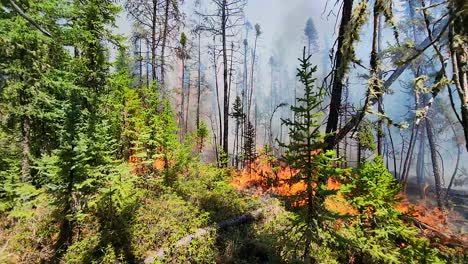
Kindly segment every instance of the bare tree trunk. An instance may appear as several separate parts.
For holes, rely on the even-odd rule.
[[[182,143],[182,139],[183,141],[185,135],[184,128],[184,122],[185,118],[184,117],[184,113],[185,107],[184,109],[185,101],[185,58],[182,58],[182,72],[181,91],[181,102],[180,117],[180,121],[179,126],[181,130],[180,133],[180,140]]]
[[[146,87],[149,88],[149,82],[150,84],[149,77],[150,75],[148,67],[149,59],[150,49],[149,51],[150,46],[148,38],[146,38],[146,59],[145,63],[146,73]]]
[[[143,85],[142,75],[143,73],[143,64],[142,47],[142,40],[141,35],[138,40],[139,42],[139,54],[138,58],[139,62],[139,87],[141,88]]]
[[[417,182],[420,198],[423,199],[425,198],[424,186],[425,180],[425,172],[424,174],[425,166],[425,135],[424,124],[421,124],[421,125],[423,129],[422,129],[419,141],[420,143],[418,153],[417,163],[416,168],[417,166]]]
[[[448,186],[446,191],[445,198],[445,202],[447,205],[450,192],[451,189],[454,181],[459,169],[460,160],[461,156],[461,148],[462,148],[461,144],[457,141],[456,143],[457,147],[457,158],[455,163],[455,167],[453,172]],[[453,125],[454,124],[451,124],[451,128],[454,134],[455,139],[457,140],[457,133]]]
[[[220,103],[219,87],[218,80],[217,58],[216,55],[216,46],[215,35],[213,38],[213,59],[214,65],[215,83],[216,93],[219,121],[219,143],[216,143],[216,147],[222,146],[223,141],[222,140],[222,115]]]
[[[226,155],[228,154],[228,143],[229,131],[228,127],[229,117],[229,97],[228,88],[229,90],[228,81],[228,71],[227,48],[227,38],[226,34],[227,12],[227,0],[223,0],[222,6],[222,10],[221,19],[222,19],[221,26],[222,36],[223,58],[223,67],[224,101],[223,109],[224,114],[223,119],[224,117],[224,123],[223,132],[222,143],[223,150]],[[226,163],[221,166],[227,166]]]
[[[151,38],[152,44],[151,42],[152,48],[151,62],[152,68],[152,80],[156,82],[157,76],[157,70],[156,72],[157,64],[156,60],[157,46],[156,34],[157,22],[157,0],[152,0],[153,6],[152,23],[152,27],[151,25],[152,33]]]
[[[161,70],[161,77],[160,82],[161,90],[164,94],[165,92],[165,51],[167,39],[168,29],[169,15],[169,11],[172,0],[166,0],[165,3],[165,7],[164,24],[162,40],[161,51],[161,66],[160,64]]]
[[[186,109],[185,120],[185,125],[184,132],[187,133],[188,133],[188,123],[189,117],[190,99],[190,94],[191,88],[190,75],[189,73],[189,78],[187,86],[187,100]]]
[[[400,181],[403,186],[403,190],[405,193],[406,189],[406,185],[413,158],[414,147],[419,129],[419,125],[415,124],[414,123],[412,130],[407,154],[404,163],[402,175],[400,175]]]
[[[435,187],[437,203],[439,208],[441,209],[443,208],[442,195],[441,177],[440,170],[439,161],[437,155],[436,145],[433,132],[433,127],[431,121],[428,119],[426,119],[426,126],[427,134],[429,145],[431,155],[432,165],[435,183]]]
[[[197,96],[197,101],[196,120],[196,125],[197,131],[199,130],[200,126],[200,111],[201,91],[201,33],[198,33],[198,71]]]
[[[342,12],[338,38],[338,42],[336,54],[335,72],[333,76],[333,85],[331,94],[330,105],[330,111],[327,123],[326,129],[326,133],[334,133],[337,131],[339,111],[341,106],[341,101],[343,86],[343,73],[340,69],[344,68],[343,61],[342,54],[342,50],[344,43],[344,35],[351,18],[352,9],[353,5],[353,0],[343,0]],[[333,142],[334,137],[327,137],[327,144],[329,149],[333,149],[335,142]]]

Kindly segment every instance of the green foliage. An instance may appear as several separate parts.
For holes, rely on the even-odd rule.
[[[206,122],[200,122],[199,128],[198,128],[196,132],[197,148],[200,153],[204,148],[206,143],[206,141],[209,135],[209,131],[205,123]]]
[[[257,205],[253,199],[240,195],[229,183],[229,178],[223,169],[208,165],[201,165],[193,164],[188,173],[178,186],[177,192],[186,200],[200,208],[209,214],[211,222],[217,222],[231,218],[252,210]]]
[[[358,141],[360,145],[360,146],[363,150],[367,150],[374,151],[376,148],[374,136],[374,132],[375,128],[372,123],[365,121],[359,126],[358,137]]]
[[[304,241],[302,245],[304,249],[302,257],[306,262],[315,259],[323,244],[335,242],[332,236],[331,220],[337,217],[325,207],[325,199],[336,192],[327,190],[326,182],[329,177],[341,177],[345,171],[334,167],[334,162],[339,161],[334,158],[334,151],[325,151],[324,139],[326,134],[320,132],[320,118],[322,114],[318,110],[325,95],[323,87],[316,88],[314,85],[316,80],[313,75],[317,68],[311,66],[310,60],[311,56],[306,54],[304,49],[297,75],[305,89],[303,98],[297,98],[297,106],[290,106],[294,116],[294,120],[288,119],[282,121],[289,128],[290,144],[281,143],[286,149],[286,159],[290,167],[299,171],[289,180],[290,184],[299,183],[305,183],[306,190],[297,194],[296,201],[305,201],[303,216],[305,221],[297,221],[295,232],[299,233]]]
[[[254,161],[257,156],[256,149],[256,133],[255,128],[250,121],[248,121],[245,126],[244,134],[243,157],[245,163],[249,166]]]
[[[347,196],[350,203],[358,212],[352,219],[350,224],[343,230],[342,234],[347,240],[352,256],[364,262],[381,263],[444,263],[439,257],[436,249],[431,249],[427,240],[416,237],[417,230],[404,221],[401,213],[395,207],[400,199],[397,195],[400,191],[398,182],[394,178],[386,169],[382,159],[378,157],[373,161],[365,162],[359,167],[350,184],[343,186],[341,191]]]
[[[168,248],[169,252],[165,255],[171,258],[165,258],[162,263],[176,263],[200,261],[204,263],[212,260],[216,251],[213,247],[214,239],[214,234],[209,234],[203,237],[202,243],[193,242],[190,246],[193,249],[181,248],[173,248],[178,240],[188,235],[195,233],[197,229],[207,225],[208,221],[208,215],[174,194],[169,193],[161,196],[156,199],[145,199],[142,206],[138,211],[136,217],[136,224],[132,229],[132,246],[135,255],[144,256],[149,252],[154,253],[163,248]]]

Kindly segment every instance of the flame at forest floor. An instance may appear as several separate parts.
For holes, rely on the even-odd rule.
[[[280,161],[272,162],[265,156],[260,156],[247,168],[240,172],[232,179],[231,184],[237,189],[241,191],[247,191],[251,193],[255,196],[259,196],[270,193],[284,197],[293,197],[301,193],[306,191],[306,183],[303,181],[291,183],[291,179],[298,171],[290,168],[285,162]],[[421,224],[414,224],[423,230],[424,235],[431,236],[427,233],[433,232],[437,232],[444,235],[445,240],[453,240],[466,246],[468,243],[468,237],[467,230],[463,230],[468,220],[454,210],[440,210],[436,206],[429,198],[412,202],[404,195],[400,194],[402,199],[395,208]],[[326,207],[330,210],[341,214],[354,215],[358,212],[339,194],[336,196],[327,198],[326,202]],[[336,190],[340,189],[340,181],[333,179],[328,179],[327,186],[329,190]],[[297,206],[305,205],[305,201],[295,201],[290,205]]]

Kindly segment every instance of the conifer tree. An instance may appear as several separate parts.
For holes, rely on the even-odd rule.
[[[237,96],[233,104],[233,107],[231,113],[231,117],[235,119],[236,125],[234,144],[233,153],[234,158],[233,162],[236,167],[237,167],[239,158],[239,145],[240,147],[239,137],[240,127],[243,123],[246,115],[245,114],[243,108],[242,100],[241,100],[240,96]]]
[[[256,133],[255,129],[253,125],[250,121],[248,121],[245,126],[244,137],[243,155],[243,159],[245,164],[249,169],[250,170],[251,169],[251,165],[254,161],[257,155],[256,154],[256,142],[255,144]]]
[[[294,114],[294,119],[282,119],[283,124],[287,126],[289,130],[290,144],[279,143],[286,148],[285,158],[292,168],[298,171],[290,180],[290,184],[302,182],[307,186],[305,192],[297,194],[296,202],[305,201],[305,210],[304,214],[305,222],[305,247],[303,257],[306,261],[310,261],[313,244],[320,245],[325,242],[323,238],[327,229],[327,221],[334,215],[324,207],[325,198],[335,192],[327,190],[326,182],[329,177],[338,177],[343,171],[334,167],[334,151],[325,151],[325,135],[320,130],[321,118],[322,114],[318,111],[325,95],[324,87],[315,87],[316,78],[312,77],[318,67],[312,67],[310,60],[311,56],[306,54],[306,49],[304,48],[297,75],[305,90],[303,98],[296,98],[297,102],[296,106],[291,106],[291,110]]]
[[[304,29],[304,33],[306,37],[307,43],[307,54],[310,55],[311,55],[313,51],[314,51],[318,48],[317,37],[318,39],[317,32],[317,31],[313,22],[312,18],[310,18],[306,21],[306,25]]]

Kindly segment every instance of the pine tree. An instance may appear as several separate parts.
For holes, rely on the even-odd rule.
[[[243,137],[244,137],[243,155],[243,159],[245,164],[249,169],[250,170],[252,164],[257,156],[256,151],[256,144],[255,140],[256,136],[256,132],[254,126],[249,120],[245,126],[245,129]]]
[[[245,114],[243,108],[242,100],[241,100],[240,96],[237,96],[233,104],[232,110],[230,116],[235,119],[236,125],[234,144],[233,153],[234,158],[233,163],[234,161],[234,166],[236,167],[238,166],[239,156],[239,148],[240,144],[239,139],[239,134],[241,126],[243,123],[246,115]]]
[[[306,25],[304,29],[304,33],[306,37],[307,41],[307,54],[311,56],[312,52],[316,51],[318,47],[317,38],[318,40],[318,34],[314,24],[312,18],[310,18],[306,21]]]
[[[333,218],[333,213],[327,210],[324,204],[326,197],[335,192],[327,190],[326,182],[329,177],[338,177],[342,174],[342,170],[334,167],[334,151],[325,151],[326,146],[324,141],[326,134],[320,133],[321,116],[323,115],[318,111],[325,95],[323,87],[315,87],[316,80],[313,76],[318,67],[312,67],[310,60],[311,56],[306,54],[306,49],[304,48],[297,75],[305,90],[303,98],[296,98],[297,102],[296,106],[291,106],[291,110],[294,114],[294,119],[282,119],[283,124],[287,126],[289,130],[290,144],[279,143],[286,148],[285,159],[293,169],[298,171],[290,180],[290,184],[302,182],[307,186],[305,192],[297,194],[296,202],[305,201],[305,236],[306,240],[303,258],[308,261],[312,258],[311,251],[314,247],[313,245],[321,245],[324,241],[323,239],[327,229],[327,220]]]

